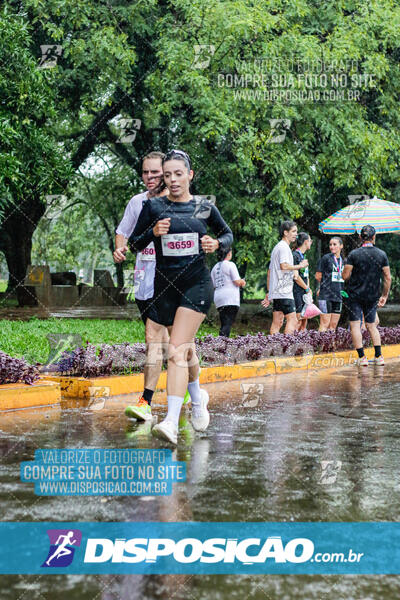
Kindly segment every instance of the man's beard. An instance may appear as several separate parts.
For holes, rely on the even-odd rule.
[[[157,196],[162,192],[165,187],[165,185],[163,177],[161,177],[159,182],[151,192],[153,196]]]

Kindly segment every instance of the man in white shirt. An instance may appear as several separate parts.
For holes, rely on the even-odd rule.
[[[271,255],[268,280],[268,292],[261,304],[265,307],[269,306],[271,299],[273,302],[273,319],[270,330],[271,334],[278,333],[286,316],[286,321],[285,334],[293,334],[297,329],[297,322],[296,311],[293,293],[293,279],[298,277],[298,269],[304,268],[308,266],[308,261],[305,259],[297,265],[293,265],[293,255],[290,246],[297,238],[297,225],[292,221],[288,220],[281,223],[279,231],[282,240],[275,246]],[[305,293],[310,291],[308,287]]]
[[[116,231],[114,261],[120,263],[126,260],[126,253],[128,249],[127,242],[135,227],[144,203],[155,197],[166,195],[168,191],[163,185],[163,178],[162,161],[164,154],[155,150],[144,157],[142,165],[142,179],[148,191],[132,196],[125,210],[124,215]],[[138,307],[145,326],[148,313],[154,293],[154,280],[156,264],[154,244],[150,243],[143,251],[137,254],[135,268],[135,301]],[[126,408],[125,415],[141,420],[148,420],[152,419],[151,408],[151,402],[162,367],[162,360],[160,356],[153,364],[144,367],[144,392],[135,404]],[[169,337],[167,329],[161,325],[159,326],[164,330],[163,337],[164,349],[168,346]],[[146,341],[147,347],[151,342],[146,333]],[[185,398],[186,403],[189,399],[187,394]]]

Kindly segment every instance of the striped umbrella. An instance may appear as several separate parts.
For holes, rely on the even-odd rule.
[[[368,198],[345,207],[330,216],[319,224],[319,230],[326,234],[340,234],[344,235],[348,234],[359,233],[364,225],[372,225],[376,230],[376,234],[391,233],[400,234],[400,204],[391,202],[374,197],[375,198]]]

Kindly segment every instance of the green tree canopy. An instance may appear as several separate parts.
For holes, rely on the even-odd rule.
[[[112,168],[132,168],[131,184],[137,184],[141,158],[147,151],[180,146],[190,153],[196,174],[194,193],[215,194],[219,208],[235,233],[235,261],[259,273],[277,237],[277,224],[285,217],[296,218],[301,228],[316,235],[318,222],[346,203],[348,194],[369,194],[396,200],[399,156],[399,114],[398,105],[400,41],[400,5],[392,0],[339,0],[321,3],[316,0],[279,0],[243,1],[188,0],[132,2],[115,0],[104,5],[95,1],[26,0],[22,2],[7,1],[3,10],[4,28],[8,30],[11,21],[19,34],[6,36],[2,59],[16,43],[24,58],[13,68],[1,61],[0,76],[11,78],[10,87],[23,80],[29,99],[34,98],[35,84],[46,101],[35,100],[41,116],[34,124],[56,150],[43,160],[48,168],[47,181],[39,176],[35,143],[31,154],[34,173],[23,173],[23,189],[5,177],[16,157],[12,136],[7,136],[8,148],[1,160],[3,222],[0,239],[10,267],[11,259],[4,240],[11,238],[7,199],[22,203],[21,190],[34,190],[35,206],[30,207],[36,224],[44,210],[42,190],[58,194],[77,184],[68,169],[76,171],[102,148],[106,159],[113,157]],[[40,44],[60,44],[63,50],[54,69],[34,70],[34,61],[38,62]],[[294,98],[294,94],[325,89],[319,81],[307,82],[306,75],[326,75],[333,98]],[[122,143],[117,118],[138,119],[136,137],[132,144]],[[18,129],[25,117],[36,118],[34,107],[19,109],[10,101],[10,88],[3,103],[2,119],[19,110]],[[112,196],[99,203],[99,210],[110,223]],[[121,208],[129,198],[129,192],[121,187]],[[271,99],[271,91],[291,92]],[[20,228],[30,241],[31,234],[25,224]],[[27,76],[22,65],[29,63]],[[104,187],[104,174],[98,174]]]

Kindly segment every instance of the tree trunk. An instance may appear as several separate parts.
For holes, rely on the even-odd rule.
[[[247,270],[248,263],[246,262],[243,263],[243,264],[239,266],[238,270],[239,274],[242,279],[245,279],[245,277]],[[240,290],[240,301],[242,304],[243,300],[244,288],[241,287]]]
[[[124,286],[124,276],[123,267],[122,263],[116,263],[115,265],[117,280],[117,286],[121,288],[125,287]]]
[[[39,221],[45,211],[45,207],[39,197],[33,196],[26,201],[17,203],[7,208],[4,215],[3,221],[0,227],[0,249],[4,252],[9,272],[8,286],[7,291],[10,292],[16,289],[24,280],[27,268],[31,263],[32,237]]]

